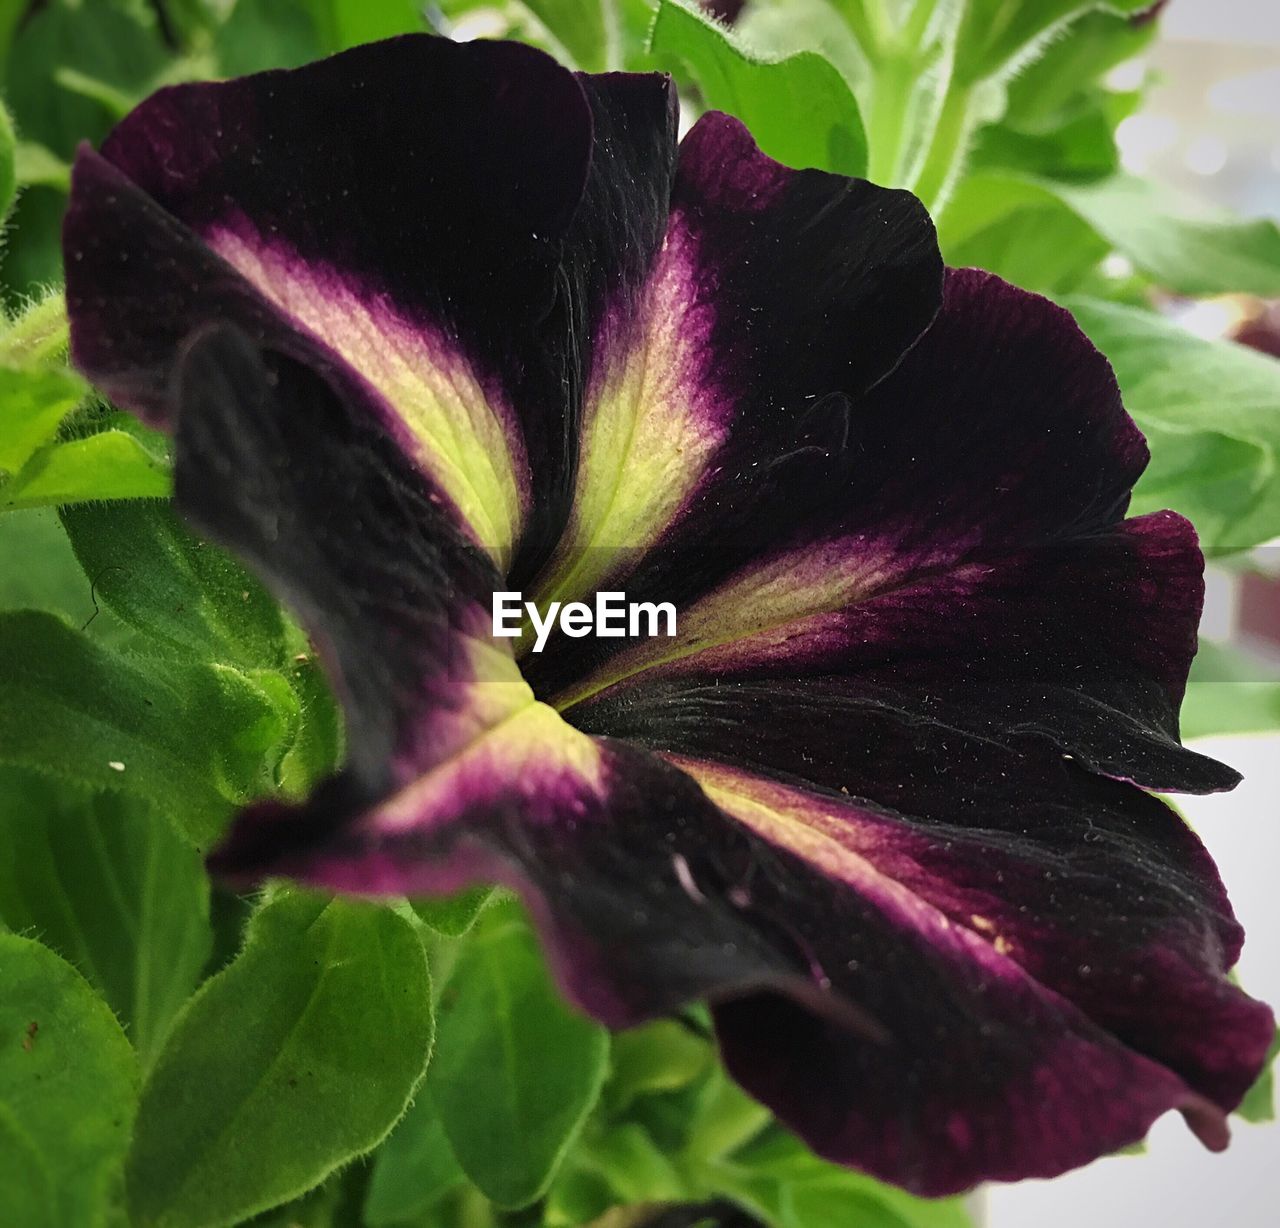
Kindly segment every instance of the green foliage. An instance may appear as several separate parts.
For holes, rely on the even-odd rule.
[[[471,888],[449,897],[417,898],[411,901],[412,908],[418,917],[435,932],[450,938],[460,937],[469,930],[493,896],[490,888]]]
[[[73,373],[60,369],[13,369],[0,367],[0,404],[3,414],[0,432],[0,468],[6,475],[0,489],[0,500],[9,503],[11,486],[21,483],[23,471],[31,460],[43,447],[52,444],[59,426],[85,395],[85,385]]]
[[[12,930],[33,935],[76,966],[105,999],[126,1030],[144,1065],[149,1062],[169,1023],[196,985],[211,949],[208,885],[198,853],[163,819],[132,800],[119,795],[83,793],[10,769],[0,772],[0,918]]]
[[[12,121],[6,107],[0,101],[0,223],[6,217],[13,203],[17,187],[16,154],[16,144]]]
[[[104,1228],[117,1193],[119,1166],[126,1149],[137,1098],[137,1063],[112,1011],[69,964],[32,939],[0,932],[0,1190],[4,1190],[4,1220],[18,1228]]]
[[[1226,288],[1265,295],[1280,295],[1280,229],[1270,220],[1243,222],[1180,199],[1171,191],[1118,172],[1092,183],[1059,182],[985,170],[967,178],[952,197],[938,225],[950,258],[957,263],[976,263],[1038,289],[1051,291],[1065,288],[1055,278],[1054,248],[1072,240],[1081,247],[1071,253],[1077,282],[1112,249],[1128,257],[1135,266],[1164,288],[1193,296]],[[1043,244],[1024,265],[1017,264],[1019,221],[1034,219],[1043,236]]]
[[[536,1200],[545,1190],[601,1091],[608,1055],[608,1037],[604,1030],[564,1004],[550,979],[532,932],[510,904],[491,907],[476,925],[440,1001],[439,1050],[428,1083],[452,1150],[466,1174],[494,1203],[518,1208]]]
[[[118,791],[142,798],[170,814],[194,843],[207,844],[221,829],[231,804],[268,792],[272,773],[271,750],[280,746],[294,713],[283,707],[288,697],[263,687],[247,674],[227,666],[204,663],[137,661],[101,647],[54,616],[39,612],[0,613],[0,655],[8,664],[0,685],[0,760],[99,790]]]
[[[216,548],[193,537],[171,509],[167,442],[97,398],[69,368],[58,237],[72,156],[160,83],[300,64],[369,39],[473,19],[544,48],[577,69],[671,70],[688,114],[712,106],[740,116],[772,157],[914,189],[934,211],[949,262],[976,264],[1065,302],[1111,361],[1154,455],[1133,510],[1173,507],[1191,516],[1210,550],[1239,552],[1280,535],[1280,365],[1231,345],[1197,340],[1149,309],[1149,292],[1280,294],[1280,231],[1203,210],[1120,171],[1114,129],[1143,99],[1106,88],[1106,70],[1145,49],[1158,27],[1129,20],[1150,0],[753,0],[732,30],[686,0],[448,0],[427,10],[416,0],[46,0],[0,0],[0,215],[8,211],[0,264],[0,594],[0,923],[31,938],[0,934],[0,1218],[19,1227],[215,1225],[400,1228],[571,1228],[634,1204],[732,1199],[775,1228],[824,1228],[853,1221],[892,1228],[959,1228],[968,1221],[959,1201],[924,1202],[818,1160],[724,1076],[701,1009],[611,1037],[563,1003],[528,925],[511,899],[482,889],[382,908],[281,891],[262,903],[207,881],[200,859],[237,805],[266,796],[301,798],[341,760],[342,723],[312,645],[258,582]],[[1198,659],[1182,720],[1186,734],[1280,727],[1280,679],[1211,647]],[[1250,1121],[1270,1115],[1270,1073],[1240,1107]],[[1124,254],[1136,271],[1124,282],[1098,275],[1108,254]],[[432,1000],[439,1001],[438,1053],[420,1086],[433,1033]],[[135,1128],[138,1070],[149,1071]]]
[[[877,1228],[968,1228],[969,1217],[960,1199],[924,1200],[880,1184],[861,1174],[838,1169],[814,1157],[798,1140],[773,1126],[762,1131],[749,1145],[719,1162],[717,1183],[779,1228],[823,1228],[841,1222],[873,1225]]]
[[[424,952],[412,926],[388,909],[289,892],[272,897],[253,918],[242,955],[200,989],[176,1022],[144,1086],[128,1166],[129,1205],[137,1228],[202,1228],[233,1223],[313,1188],[333,1169],[380,1143],[401,1115],[426,1066],[433,1035],[430,984]]]
[[[389,1228],[418,1219],[460,1186],[467,1179],[453,1153],[432,1097],[423,1089],[377,1154],[364,1206],[364,1219],[368,1228]]]
[[[1237,1114],[1245,1120],[1255,1124],[1271,1122],[1276,1119],[1274,1064],[1280,1053],[1280,1031],[1274,1038],[1270,1048],[1266,1067],[1237,1110]]]
[[[181,656],[195,656],[251,668],[283,665],[287,654],[285,620],[278,605],[252,577],[222,551],[189,533],[168,502],[148,501],[103,503],[63,509],[61,519],[85,574],[95,578],[95,595],[123,621],[148,637],[153,645]]]
[[[1256,654],[1202,640],[1192,668],[1181,714],[1182,736],[1187,739],[1234,733],[1257,733],[1280,727],[1280,668]]]
[[[775,60],[750,53],[689,0],[660,0],[650,39],[652,53],[685,64],[707,106],[730,112],[745,122],[764,152],[791,166],[815,166],[858,177],[866,172],[867,148],[858,106],[850,87],[828,60],[812,52],[803,52]]]
[[[1275,479],[1280,437],[1280,363],[1231,343],[1201,340],[1154,313],[1090,299],[1068,298],[1065,302],[1090,337],[1114,364],[1127,407],[1152,442],[1152,462],[1135,495],[1134,510],[1139,513],[1172,506],[1193,520],[1206,547],[1237,551],[1280,535],[1280,486]]]

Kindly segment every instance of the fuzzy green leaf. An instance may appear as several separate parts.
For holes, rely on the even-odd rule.
[[[468,1176],[493,1201],[503,1207],[521,1207],[537,1199],[546,1189],[600,1093],[607,1065],[609,1041],[605,1030],[567,1006],[550,978],[534,935],[512,904],[487,909],[469,939],[441,999],[438,1052],[428,1083],[455,1156]]]
[[[34,940],[0,932],[0,1185],[4,1222],[22,1228],[105,1228],[119,1179],[137,1099],[137,1063],[126,1038],[110,1010],[72,966]]]
[[[414,1221],[465,1180],[465,1176],[450,1147],[433,1099],[423,1090],[377,1153],[364,1206],[364,1218],[367,1228],[388,1228]]]
[[[55,369],[22,370],[0,367],[0,471],[12,477],[20,472],[38,450],[52,440],[59,426],[84,395],[84,383],[70,371]],[[8,486],[0,476],[0,505],[8,503]]]
[[[80,438],[60,441],[41,450],[0,490],[0,508],[20,508],[72,504],[90,500],[164,497],[171,489],[168,457],[154,451],[134,434],[113,428]]]
[[[279,708],[281,696],[270,693],[245,674],[229,667],[157,661],[134,661],[107,650],[50,614],[28,611],[0,614],[0,658],[7,664],[0,682],[0,761],[73,780],[94,790],[117,790],[144,798],[175,819],[194,842],[204,844],[219,834],[231,804],[270,791],[273,752],[287,738],[290,715]]]
[[[335,1168],[378,1144],[399,1118],[425,1067],[432,1041],[431,992],[424,952],[412,925],[386,908],[292,892],[276,896],[253,917],[243,954],[199,991],[175,1024],[145,1086],[128,1165],[129,1204],[137,1228],[207,1228],[228,1225],[297,1196],[321,1182]]]
[[[86,575],[93,578],[97,598],[124,622],[146,635],[151,642],[177,653],[238,664],[251,668],[283,665],[287,651],[284,619],[276,602],[255,579],[221,549],[198,538],[185,527],[169,503],[149,500],[80,506],[64,510],[61,519]]]
[[[199,853],[179,837],[170,824],[134,800],[118,795],[95,795],[10,769],[0,770],[0,917],[13,930],[32,934],[74,964],[98,988],[124,1025],[145,1066],[167,1027],[196,985],[211,948],[208,883]]]
[[[1280,481],[1276,480],[1280,455],[1280,363],[1234,344],[1199,339],[1165,318],[1146,311],[1084,298],[1064,300],[1088,335],[1114,365],[1128,410],[1148,435],[1153,459],[1134,496],[1136,514],[1170,507],[1190,517],[1206,546],[1224,550],[1247,548],[1280,535]]]
[[[764,153],[792,167],[814,167],[853,176],[866,174],[867,142],[857,102],[842,75],[825,57],[813,52],[800,52],[776,61],[750,52],[690,0],[660,0],[650,39],[652,53],[684,63],[698,85],[708,106],[734,114],[748,126]]]
[[[417,897],[409,901],[414,913],[429,927],[445,937],[456,938],[468,932],[492,897],[493,888],[479,887],[468,889],[448,897]]]
[[[1232,291],[1280,296],[1280,227],[1268,218],[1244,222],[1222,211],[1205,209],[1167,189],[1121,173],[1090,184],[1076,184],[988,170],[970,175],[956,190],[938,221],[944,253],[950,261],[979,258],[968,245],[982,232],[1006,226],[1023,210],[1066,213],[1163,287],[1187,295]]]

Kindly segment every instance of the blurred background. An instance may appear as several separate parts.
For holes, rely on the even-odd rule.
[[[1280,218],[1280,5],[1270,0],[1173,0],[1162,16],[1161,34],[1146,55],[1113,68],[1107,84],[1128,90],[1154,74],[1156,81],[1142,109],[1122,122],[1116,136],[1125,168],[1246,216]],[[1234,1124],[1233,1146],[1221,1156],[1206,1153],[1174,1117],[1154,1128],[1144,1157],[1113,1157],[1053,1181],[992,1188],[986,1197],[989,1228],[1124,1228],[1129,1225],[1194,1228],[1220,1224],[1241,1228],[1269,1228],[1280,1220],[1280,1123]],[[1217,860],[1249,937],[1238,973],[1253,993],[1274,1005],[1280,1002],[1280,893],[1275,890],[1275,869],[1280,863],[1280,732],[1215,736],[1195,745],[1244,772],[1244,783],[1230,796],[1177,799]],[[1257,674],[1227,678],[1208,671],[1193,686],[1207,688],[1224,707],[1247,705],[1280,662],[1280,542],[1256,547],[1249,559],[1211,565],[1202,635],[1212,644],[1230,645],[1255,662]],[[1250,296],[1223,296],[1207,300],[1169,301],[1167,310],[1202,337],[1233,337],[1280,355],[1280,309]]]

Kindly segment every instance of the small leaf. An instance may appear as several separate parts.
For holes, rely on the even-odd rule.
[[[956,51],[956,74],[959,80],[968,83],[991,77],[1035,57],[1064,27],[1089,10],[1106,9],[1119,14],[1132,14],[1151,6],[1151,0],[1016,0],[967,0]]]
[[[1121,173],[1093,184],[1056,184],[1053,189],[1065,203],[1119,251],[1168,290],[1190,295],[1234,291],[1270,297],[1280,296],[1280,226],[1269,218],[1243,222],[1225,211],[1207,209],[1167,187]]]
[[[710,1042],[674,1020],[661,1020],[651,1024],[617,1033],[612,1041],[611,1072],[605,1091],[605,1101],[611,1113],[622,1113],[637,1097],[673,1091],[687,1086],[708,1072],[715,1058]]]
[[[712,1169],[706,1178],[781,1228],[825,1228],[843,1222],[881,1226],[885,1228],[971,1228],[971,1221],[961,1198],[931,1200],[919,1198],[860,1173],[838,1167],[815,1156],[802,1143],[775,1124],[744,1149]]]
[[[0,932],[0,1188],[3,1192],[5,1222],[23,1228],[98,1228],[107,1222],[107,1210],[116,1193],[137,1099],[137,1064],[133,1053],[111,1010],[70,965],[32,939]]]
[[[1063,300],[1088,335],[1114,365],[1127,408],[1152,441],[1152,461],[1135,494],[1135,514],[1170,507],[1192,518],[1206,547],[1235,550],[1250,547],[1280,535],[1280,468],[1280,362],[1232,343],[1208,341],[1151,312],[1085,298]]]
[[[231,804],[269,791],[271,752],[288,735],[287,723],[267,692],[238,670],[180,662],[134,661],[103,648],[50,614],[30,611],[0,613],[0,658],[7,664],[0,685],[0,761],[76,781],[94,790],[117,790],[144,798],[175,819],[196,844],[204,844],[222,831]]]
[[[566,1005],[550,978],[532,931],[510,903],[488,909],[467,943],[441,999],[438,1051],[428,1083],[456,1158],[472,1181],[494,1202],[503,1207],[525,1206],[543,1194],[599,1095],[607,1065],[608,1033]]]
[[[939,220],[940,238],[948,260],[966,259],[964,244],[988,228],[1007,225],[1020,210],[1065,210],[1165,289],[1190,296],[1225,291],[1280,296],[1280,226],[1268,219],[1242,221],[1223,211],[1202,208],[1171,190],[1122,173],[1092,183],[1078,184],[989,170],[968,176],[949,200]]]
[[[493,889],[488,887],[469,888],[449,897],[419,897],[409,900],[413,911],[427,926],[446,937],[455,938],[464,935],[472,926],[493,895]]]
[[[123,621],[143,633],[160,648],[254,668],[282,664],[286,657],[285,623],[278,605],[263,587],[221,549],[194,536],[183,524],[169,502],[143,500],[66,508],[60,516],[85,574],[93,579],[97,597]]]
[[[1249,1122],[1257,1124],[1275,1121],[1276,1116],[1274,1073],[1274,1062],[1280,1054],[1280,1032],[1277,1033],[1269,1050],[1265,1068],[1236,1111],[1239,1116]]]
[[[11,929],[32,934],[74,964],[98,989],[124,1025],[145,1066],[167,1027],[197,983],[211,948],[208,883],[199,854],[178,836],[168,823],[135,801],[118,795],[92,794],[9,769],[0,770],[0,917]]]
[[[431,1097],[423,1090],[377,1153],[364,1207],[364,1219],[368,1228],[389,1228],[415,1220],[466,1179],[451,1149],[442,1124]]]
[[[867,143],[858,106],[847,82],[829,61],[815,52],[800,52],[777,61],[751,54],[691,0],[660,0],[650,39],[651,52],[683,62],[696,81],[709,107],[729,112],[746,124],[764,152],[791,167],[814,167],[856,177],[866,173]]]
[[[18,370],[0,366],[0,471],[15,476],[39,449],[53,439],[61,422],[76,406],[84,395],[84,383],[70,371],[51,369]],[[0,504],[8,503],[8,486],[0,479]],[[0,349],[7,338],[0,336]]]
[[[91,500],[164,497],[171,491],[168,457],[154,452],[133,434],[117,429],[108,429],[85,437],[58,442],[39,451],[0,491],[0,507],[11,508],[63,505]]]
[[[613,0],[523,0],[524,4],[567,53],[576,67],[592,72],[600,72],[616,65],[619,56],[617,18],[612,9]]]
[[[430,986],[424,953],[412,926],[387,908],[290,892],[277,895],[253,918],[243,953],[197,993],[175,1024],[144,1088],[128,1168],[129,1204],[137,1228],[212,1228],[233,1223],[304,1193],[340,1165],[375,1146],[396,1123],[424,1069],[432,1041]]]

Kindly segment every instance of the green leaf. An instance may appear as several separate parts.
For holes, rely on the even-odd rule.
[[[18,181],[16,166],[16,141],[11,118],[6,107],[0,101],[0,223],[6,218],[16,196]]]
[[[414,913],[429,927],[445,937],[456,938],[466,934],[493,896],[493,889],[488,886],[467,889],[449,897],[417,897],[409,901]]]
[[[15,171],[18,184],[22,186],[40,185],[68,192],[70,188],[71,166],[38,142],[21,141],[17,144],[15,152]]]
[[[1275,1121],[1276,1115],[1274,1077],[1274,1062],[1280,1054],[1280,1032],[1274,1037],[1270,1047],[1265,1068],[1236,1111],[1237,1115],[1247,1121],[1257,1124]]]
[[[709,1071],[715,1059],[710,1042],[674,1020],[661,1020],[651,1024],[617,1033],[613,1038],[610,1076],[605,1089],[605,1102],[611,1113],[622,1113],[637,1097],[673,1091],[688,1086]]]
[[[614,0],[522,0],[525,6],[565,52],[575,66],[587,71],[600,72],[619,65],[617,18],[613,8]]]
[[[1114,365],[1127,407],[1152,442],[1152,462],[1134,494],[1136,514],[1171,507],[1193,520],[1206,547],[1224,550],[1245,549],[1280,535],[1280,362],[1232,343],[1209,341],[1193,336],[1173,322],[1147,311],[1083,298],[1063,300],[1089,336]]]
[[[109,1207],[118,1189],[120,1166],[126,1150],[137,1098],[137,1065],[133,1053],[110,1009],[71,966],[34,940],[0,932],[0,1187],[4,1192],[4,1222],[23,1228],[106,1228]]]
[[[1008,85],[1008,116],[1025,128],[1056,127],[1068,117],[1081,92],[1103,77],[1111,68],[1138,55],[1154,40],[1159,23],[1151,22],[1135,25],[1126,15],[1097,10],[1083,14],[1058,33],[1033,62],[1026,66]]]
[[[1056,295],[1076,291],[1111,249],[1089,226],[1057,201],[1048,201],[1018,208],[960,241],[949,241],[944,248],[946,262],[954,267],[976,267],[986,269],[1021,287],[1045,294]],[[965,209],[975,178],[961,183],[952,199]],[[992,198],[986,196],[981,207],[989,207]]]
[[[118,116],[118,108],[80,90],[63,88],[57,82],[77,79],[76,74],[106,87],[116,96],[140,101],[164,66],[167,59],[151,13],[142,5],[117,0],[50,0],[21,25],[7,61],[6,95],[23,138],[39,142],[58,156],[69,160],[81,140],[99,141]]]
[[[781,1228],[828,1228],[835,1223],[854,1223],[882,1228],[971,1228],[971,1221],[961,1198],[926,1200],[819,1159],[795,1138],[774,1125],[754,1142],[710,1171],[708,1177],[719,1191],[732,1195]]]
[[[87,500],[165,497],[171,490],[168,456],[150,449],[138,436],[120,429],[109,429],[81,438],[58,442],[41,449],[0,491],[0,508],[51,506],[83,502]]]
[[[95,795],[7,769],[0,771],[0,917],[13,930],[32,934],[72,963],[96,986],[124,1025],[145,1066],[168,1025],[195,986],[210,952],[209,890],[200,855],[162,819],[134,801],[117,795]]]
[[[41,294],[62,276],[61,226],[68,197],[62,191],[36,185],[21,193],[5,227],[14,238],[0,250],[0,268],[10,301]]]
[[[237,0],[228,18],[217,30],[214,39],[214,54],[222,75],[237,76],[275,68],[295,68],[319,58],[327,51],[317,17],[316,7],[299,0]]]
[[[1280,226],[1268,218],[1242,222],[1225,211],[1206,208],[1166,187],[1122,173],[1094,184],[1055,184],[1053,191],[1112,245],[1164,287],[1186,295],[1209,294],[1221,291],[1252,293],[1268,297],[1280,296]]]
[[[1133,14],[1151,6],[1152,0],[966,0],[956,51],[956,75],[961,82],[970,83],[996,75],[1033,58],[1070,22],[1092,9],[1107,9],[1114,13]]]
[[[64,296],[60,288],[46,291],[27,303],[16,314],[7,314],[0,326],[0,366],[27,371],[61,362],[68,348],[69,330]],[[60,367],[59,372],[63,378],[74,379],[70,371]],[[8,395],[0,399],[0,405],[7,404]]]
[[[332,49],[339,50],[409,32],[421,31],[424,27],[421,0],[319,0],[309,6],[327,17],[328,40]]]
[[[129,1205],[137,1228],[212,1228],[233,1223],[302,1194],[340,1165],[377,1145],[399,1118],[426,1065],[432,1038],[430,986],[424,953],[412,926],[387,908],[290,892],[275,896],[253,919],[242,955],[198,992],[176,1022],[143,1090],[128,1168]]]
[[[1280,681],[1264,682],[1221,682],[1193,680],[1188,684],[1180,715],[1181,733],[1184,740],[1236,733],[1259,733],[1280,729]]]
[[[956,259],[964,243],[986,228],[1006,224],[1022,209],[1065,209],[1092,232],[1166,289],[1189,295],[1231,291],[1280,296],[1280,228],[1272,220],[1240,221],[1225,212],[1198,207],[1170,190],[1120,173],[1094,183],[1077,184],[987,170],[969,176],[950,199],[939,220],[940,240],[949,259]]]
[[[53,439],[62,421],[79,403],[86,391],[83,382],[70,371],[57,369],[14,369],[0,366],[0,470],[10,475],[18,475],[41,447]],[[13,482],[0,480],[0,506],[8,502]]]
[[[692,0],[660,0],[650,39],[651,52],[684,63],[698,85],[708,106],[732,113],[745,123],[764,152],[789,166],[817,168],[853,176],[866,174],[867,145],[858,104],[840,72],[825,58],[815,52],[803,52],[775,60],[753,54],[740,45],[731,34],[708,17]]]
[[[599,1095],[606,1069],[609,1043],[606,1031],[565,1004],[549,975],[533,934],[512,904],[487,909],[468,941],[441,999],[438,1052],[428,1084],[452,1148],[464,1171],[489,1199],[506,1208],[527,1205],[543,1194]]]
[[[1280,729],[1280,670],[1273,663],[1252,652],[1202,639],[1192,666],[1180,717],[1181,732],[1184,740],[1230,733],[1249,733]]]
[[[176,653],[254,667],[283,665],[287,655],[285,621],[277,603],[254,578],[218,547],[195,536],[184,526],[169,501],[141,501],[89,504],[63,510],[61,519],[85,574],[93,579],[97,597],[118,617],[159,645]]]
[[[286,736],[289,727],[273,696],[235,668],[153,660],[137,663],[104,648],[43,611],[0,612],[0,656],[7,664],[0,686],[0,761],[73,780],[94,790],[116,790],[144,798],[175,819],[194,842],[202,845],[219,835],[232,804],[270,791],[272,752]]]
[[[364,1207],[364,1218],[367,1228],[390,1228],[415,1220],[466,1179],[450,1147],[433,1099],[423,1090],[377,1153]]]

